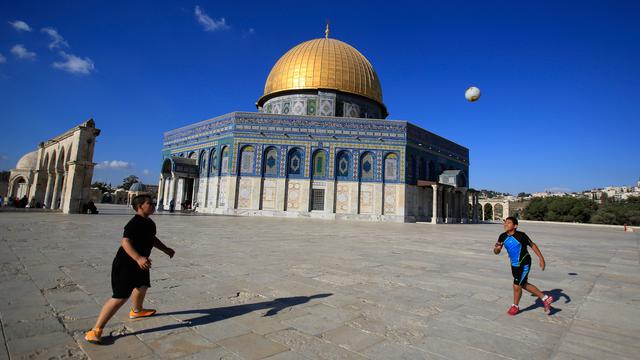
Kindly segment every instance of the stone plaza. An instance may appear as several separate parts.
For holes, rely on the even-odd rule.
[[[159,238],[178,252],[172,260],[157,250],[153,252],[152,286],[147,295],[147,307],[158,308],[158,315],[142,320],[129,320],[123,307],[105,330],[105,344],[101,346],[84,343],[83,333],[92,326],[103,302],[110,296],[110,269],[124,226],[133,213],[123,206],[103,205],[99,215],[68,215],[57,213],[0,213],[0,308],[3,344],[0,359],[141,359],[164,358],[215,359],[634,359],[640,352],[640,296],[639,235],[611,228],[544,224],[521,224],[521,228],[537,242],[546,258],[548,268],[542,273],[535,258],[530,281],[557,298],[550,316],[526,293],[521,302],[522,313],[512,318],[505,313],[512,302],[512,280],[506,255],[494,256],[491,250],[502,227],[498,224],[433,225],[263,217],[243,217],[160,213],[154,216]]]

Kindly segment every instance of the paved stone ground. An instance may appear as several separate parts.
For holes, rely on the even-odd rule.
[[[122,228],[131,215],[122,207],[110,206],[97,216],[44,213],[0,213],[0,309],[2,328],[0,359],[122,359],[179,358],[202,359],[502,359],[609,359],[636,358],[640,352],[640,295],[639,234],[615,230],[564,225],[523,224],[522,228],[540,245],[549,265],[544,273],[534,266],[530,281],[558,297],[553,316],[547,316],[533,297],[525,295],[521,304],[525,311],[513,318],[505,313],[512,300],[510,271],[505,253],[498,257],[490,252],[501,227],[495,224],[473,225],[390,224],[296,219],[169,215],[154,215],[160,238],[178,251],[173,260],[154,250],[152,276],[147,305],[161,312],[150,319],[130,321],[122,309],[107,329],[106,346],[89,345],[82,340],[83,332],[92,326],[101,304],[110,296],[110,264],[118,246]]]

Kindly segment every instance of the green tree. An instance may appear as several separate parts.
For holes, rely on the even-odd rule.
[[[124,178],[120,187],[126,190],[129,190],[132,185],[137,182],[139,182],[139,178],[137,176],[133,175],[130,175],[125,178]]]
[[[110,184],[106,184],[105,182],[94,182],[91,186],[91,187],[100,189],[101,192],[110,192],[113,190]]]

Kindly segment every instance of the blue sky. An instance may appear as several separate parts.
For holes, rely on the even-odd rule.
[[[640,177],[640,1],[540,1],[536,2],[490,1],[340,1],[311,2],[220,1],[157,1],[105,2],[4,1],[0,3],[0,114],[1,125],[0,169],[11,169],[22,154],[34,149],[37,143],[58,134],[91,117],[102,130],[93,159],[100,164],[93,178],[117,184],[130,173],[140,176],[145,182],[156,183],[159,170],[162,132],[232,111],[253,111],[272,64],[291,47],[303,41],[322,36],[327,17],[331,23],[331,36],[355,46],[371,61],[380,78],[390,119],[407,120],[470,148],[470,186],[514,193],[549,189],[580,190],[598,186],[632,184]],[[467,103],[462,95],[470,84],[480,87],[483,95],[477,103]]]

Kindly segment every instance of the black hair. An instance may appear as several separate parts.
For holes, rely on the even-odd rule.
[[[134,210],[137,211],[139,206],[143,204],[148,201],[151,202],[152,200],[150,195],[144,194],[140,194],[142,195],[137,195],[132,199],[131,204]]]
[[[514,225],[518,225],[518,219],[516,217],[510,216],[506,218],[505,221],[510,220]]]

